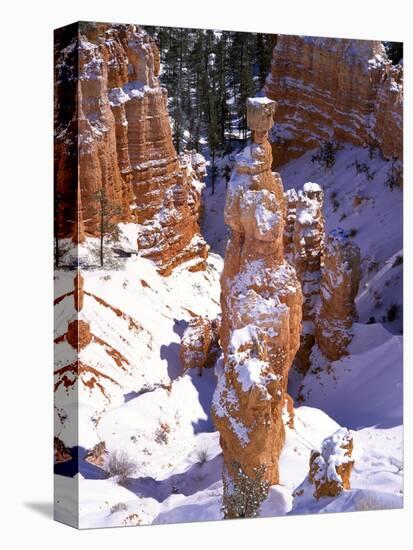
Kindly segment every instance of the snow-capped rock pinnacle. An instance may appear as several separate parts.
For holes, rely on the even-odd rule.
[[[357,317],[355,302],[361,276],[360,261],[360,249],[352,239],[348,237],[347,233],[340,229],[335,229],[327,236],[326,240],[324,264],[321,277],[320,290],[320,305],[315,324],[315,337],[319,348],[328,359],[334,361],[346,354],[348,345],[352,338],[351,328]]]
[[[278,462],[285,436],[282,414],[285,405],[288,373],[299,344],[302,298],[300,286],[293,267],[285,261],[283,252],[284,200],[281,178],[271,171],[271,149],[267,136],[275,106],[273,102],[254,99],[247,102],[248,122],[253,132],[253,141],[238,155],[234,172],[229,183],[225,211],[225,221],[231,230],[221,281],[221,299],[222,315],[221,344],[224,354],[223,362],[217,365],[218,384],[214,395],[212,411],[215,424],[219,431],[224,460],[224,504],[226,517],[237,517],[238,513],[229,502],[236,488],[238,471],[252,479],[260,469],[270,486],[279,482]]]

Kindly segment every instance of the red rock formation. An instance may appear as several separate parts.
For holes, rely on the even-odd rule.
[[[196,317],[191,319],[181,339],[180,356],[184,370],[191,368],[198,368],[201,376],[203,367],[208,368],[214,366],[218,357],[220,349],[218,344],[220,323],[218,319],[211,320],[207,318]]]
[[[279,483],[278,461],[285,437],[282,416],[285,400],[288,372],[299,344],[301,313],[301,290],[293,268],[283,258],[284,202],[281,178],[271,172],[271,149],[266,135],[271,124],[275,103],[264,98],[248,99],[248,123],[253,132],[253,142],[237,157],[235,171],[229,183],[224,218],[231,230],[221,281],[221,295],[222,317],[221,343],[224,353],[223,365],[217,368],[218,381],[212,408],[214,423],[219,431],[224,458],[224,501],[233,493],[238,464],[247,476],[254,477],[258,468],[264,468],[264,479],[271,484]],[[230,509],[226,511],[227,517],[234,517],[238,514]]]
[[[345,428],[341,428],[331,436],[323,440],[321,451],[312,451],[310,458],[310,463],[309,480],[314,486],[314,491],[313,495],[317,500],[321,497],[333,497],[337,496],[344,490],[350,489],[350,478],[354,462],[352,458],[353,446],[353,439],[349,431]]]
[[[315,343],[327,359],[336,360],[343,356],[352,337],[351,328],[356,315],[355,300],[361,275],[360,270],[360,249],[341,229],[334,230],[327,238],[325,234],[324,221],[322,210],[323,202],[323,191],[318,184],[308,182],[298,193],[293,189],[285,193],[287,205],[285,219],[284,244],[295,268],[302,287],[303,300],[302,327],[300,346],[295,358],[295,367],[305,375],[310,366],[312,349]]]
[[[65,462],[72,459],[72,455],[71,455],[70,451],[59,438],[55,436],[54,439],[54,462],[57,463]]]
[[[403,157],[403,64],[394,65],[386,64],[377,87],[377,100],[375,112],[373,117],[374,125],[373,136],[381,149],[385,158],[395,157],[402,161]]]
[[[84,279],[79,270],[78,270],[74,278],[74,305],[77,312],[81,311],[83,307],[84,297],[84,291],[83,289]]]
[[[271,134],[273,145],[274,166],[278,166],[329,140],[343,141],[363,146],[371,144],[380,147],[385,158],[396,157],[402,160],[403,69],[401,65],[394,67],[386,56],[382,43],[378,41],[356,40],[280,35],[274,50],[270,73],[266,79],[265,94],[278,102],[277,119]]]
[[[55,43],[55,169],[58,236],[63,237],[79,232],[74,226],[81,217],[87,235],[98,235],[100,230],[100,200],[103,196],[111,208],[111,223],[134,221],[140,225],[138,246],[142,255],[155,261],[163,274],[168,275],[177,264],[193,259],[193,267],[203,268],[208,246],[199,234],[198,217],[199,213],[193,181],[188,177],[186,167],[181,165],[173,145],[167,107],[167,91],[159,85],[159,52],[153,40],[143,31],[132,25],[86,24],[80,23],[70,34],[66,28],[56,32]],[[81,207],[80,194],[76,192],[78,180],[81,193]]]
[[[324,267],[323,266],[320,288],[320,307],[316,319],[316,327],[315,334],[318,347],[327,358],[334,361],[338,359],[347,353],[347,347],[352,338],[351,328],[354,321],[357,317],[355,302],[361,276],[360,263],[360,249],[347,235],[343,230],[338,229],[331,232],[326,239]]]
[[[102,441],[97,443],[94,447],[85,454],[84,459],[88,462],[94,464],[98,466],[103,466],[107,455],[106,442]]]
[[[293,240],[293,262],[302,287],[303,299],[303,327],[300,339],[300,347],[295,359],[295,364],[302,373],[306,372],[309,367],[309,356],[315,340],[314,327],[316,311],[315,309],[319,294],[321,270],[323,263],[325,230],[322,210],[323,202],[323,191],[318,184],[308,182],[298,194],[298,201],[296,207]],[[288,223],[292,225],[292,220]],[[290,211],[291,218],[293,213]]]
[[[79,351],[87,346],[92,340],[92,336],[90,331],[90,327],[89,323],[83,320],[78,320],[76,319],[68,324],[68,328],[66,338],[67,342],[75,349]]]

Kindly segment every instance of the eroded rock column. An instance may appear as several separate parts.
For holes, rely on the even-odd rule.
[[[324,266],[322,272],[320,288],[320,306],[316,321],[316,329],[315,334],[318,347],[327,358],[333,361],[338,359],[347,353],[347,348],[352,338],[351,328],[354,320],[358,317],[355,302],[361,276],[360,265],[360,250],[354,241],[347,236],[346,232],[341,229],[335,229],[326,237]]]
[[[302,285],[303,301],[303,325],[299,350],[296,357],[295,363],[298,369],[304,373],[308,370],[310,353],[315,341],[315,327],[316,305],[318,298],[320,286],[321,269],[323,264],[325,232],[322,210],[323,202],[323,192],[320,186],[315,183],[307,182],[298,193],[296,208],[293,238],[293,249],[294,265],[297,271],[297,275]]]
[[[133,223],[137,225],[137,246],[140,255],[154,261],[162,275],[169,276],[176,266],[186,263],[191,270],[205,270],[208,247],[200,232],[199,225],[201,183],[197,179],[197,174],[202,174],[202,156],[193,154],[196,170],[188,169],[188,159],[181,163],[173,144],[166,89],[159,82],[160,54],[155,42],[144,30],[132,25],[91,24],[79,23],[77,31],[68,35],[62,29],[55,32],[55,165],[56,235],[60,240],[73,236],[75,244],[88,238],[101,236],[102,200],[106,201],[106,217],[110,224]]]
[[[285,438],[282,412],[285,405],[288,372],[299,345],[302,299],[300,286],[293,267],[284,259],[283,242],[285,208],[281,178],[271,171],[272,156],[268,136],[276,104],[265,98],[254,98],[247,101],[247,120],[252,132],[252,142],[237,157],[235,169],[229,184],[225,212],[225,221],[231,230],[221,281],[222,324],[220,337],[224,355],[223,361],[217,365],[218,382],[213,401],[212,412],[215,425],[219,431],[224,460],[224,508],[226,517],[241,517],[244,513],[231,497],[238,493],[242,501],[242,492],[239,486],[239,470],[253,482],[261,471],[263,482],[273,485],[279,482],[278,462]]]

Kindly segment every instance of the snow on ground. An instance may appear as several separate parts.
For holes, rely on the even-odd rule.
[[[123,487],[117,484],[115,479],[86,479],[80,475],[75,478],[56,476],[60,491],[67,496],[61,500],[57,509],[57,519],[67,518],[74,485],[79,483],[80,507],[80,527],[100,527],[129,524],[124,521],[132,514],[137,514],[133,521],[143,523],[168,523],[222,519],[221,505],[222,493],[222,459],[218,432],[205,432],[186,437],[192,442],[177,456],[175,446],[168,443],[161,446],[162,461],[171,460],[168,473],[155,463],[160,456],[150,457],[152,476],[144,475],[129,478]],[[324,438],[337,429],[338,425],[322,411],[302,406],[297,412],[295,420],[295,429],[286,428],[286,442],[280,461],[281,485],[272,487],[269,495],[262,507],[262,516],[286,515],[291,509],[293,491],[306,476],[311,449],[319,446]],[[128,434],[128,426],[113,421],[114,430]],[[142,449],[135,449],[134,453],[128,448],[129,456],[139,459]],[[156,442],[144,442],[154,448]]]
[[[403,507],[403,442],[402,425],[394,428],[384,429],[366,428],[352,433],[354,440],[354,446],[353,457],[355,461],[351,477],[351,490],[345,491],[336,498],[323,497],[318,500],[313,498],[314,487],[305,479],[301,485],[295,490],[296,497],[290,514],[299,514],[394,509]]]
[[[129,478],[124,487],[117,484],[115,479],[88,479],[78,476],[80,500],[80,528],[157,523],[174,523],[222,519],[221,505],[222,493],[221,469],[222,459],[217,432],[197,434],[194,438],[194,448],[184,457],[176,461],[169,476],[143,477]],[[323,439],[335,432],[339,425],[322,411],[311,407],[303,406],[296,410],[294,429],[286,428],[286,441],[280,460],[281,485],[272,487],[267,500],[263,503],[260,516],[264,517],[291,514],[390,508],[402,507],[403,481],[401,427],[382,430],[371,428],[352,433],[355,439],[355,464],[352,476],[352,489],[335,499],[323,498],[318,501],[312,498],[293,507],[293,494],[305,485],[311,450],[320,446]],[[77,479],[56,476],[61,489],[68,497],[63,498],[57,510],[57,519],[67,518],[70,496],[70,483],[77,483]],[[174,448],[167,445],[162,449],[165,456],[173,456]]]
[[[201,227],[202,233],[206,241],[210,246],[212,251],[224,258],[226,245],[229,235],[229,231],[224,221],[223,212],[226,200],[227,186],[223,177],[217,180],[214,194],[212,194],[211,186],[207,186],[203,192],[203,201],[204,207],[202,212]]]
[[[337,152],[334,166],[330,169],[325,169],[311,159],[315,151],[311,151],[281,167],[279,171],[282,177],[285,189],[300,188],[308,181],[316,182],[324,189],[324,213],[327,231],[340,227],[350,232],[361,250],[363,275],[357,300],[357,306],[362,324],[368,322],[372,316],[376,322],[384,322],[390,331],[400,333],[402,325],[403,200],[402,190],[396,188],[392,189],[386,184],[391,170],[391,161],[384,160],[378,151],[374,151],[374,158],[370,158],[369,149],[346,145]],[[390,307],[394,304],[400,308],[394,312],[395,319],[389,322],[387,318]],[[357,172],[356,161],[361,166],[367,166],[369,177],[365,171]]]
[[[322,358],[316,346],[313,350],[310,370],[305,377],[299,390],[299,400],[311,406],[320,408],[335,419],[342,425],[355,429],[371,426],[386,428],[401,425],[403,412],[403,371],[402,336],[390,334],[381,324],[364,325],[356,323],[353,327],[354,338],[349,347],[349,355],[331,363]]]
[[[89,388],[86,382],[68,387],[60,384],[58,401],[64,409],[63,415],[56,415],[57,425],[63,417],[62,428],[57,427],[57,433],[68,445],[74,445],[77,438],[81,447],[90,448],[101,439],[95,428],[99,418],[99,425],[105,425],[105,414],[114,408],[127,411],[136,405],[135,397],[140,396],[142,404],[155,400],[167,402],[169,385],[175,381],[171,388],[172,400],[186,402],[193,413],[189,420],[183,412],[183,418],[174,417],[168,420],[179,426],[182,432],[194,423],[198,430],[211,426],[207,412],[213,389],[213,381],[203,383],[202,388],[192,375],[181,377],[182,369],[179,357],[180,338],[192,315],[208,315],[215,318],[219,311],[219,276],[223,263],[219,256],[210,253],[207,270],[192,273],[184,265],[177,268],[169,278],[160,276],[152,262],[136,255],[122,260],[122,269],[83,269],[85,295],[83,308],[78,316],[90,323],[91,333],[99,338],[100,342],[93,342],[79,352],[79,360],[96,370],[101,376],[99,383]],[[59,338],[67,329],[67,325],[74,315],[73,295],[69,295],[56,305],[55,337]],[[56,288],[59,296],[73,289],[73,272],[61,271],[55,275]],[[59,347],[56,356],[64,365],[73,361],[74,350],[65,341],[55,344]],[[164,416],[158,403],[158,411],[152,409],[158,429]],[[82,258],[93,257],[85,244],[82,251]],[[119,367],[118,353],[127,366],[124,370]],[[139,426],[154,427],[145,419]],[[79,422],[79,433],[70,425]],[[149,391],[158,391],[153,396],[144,396]],[[79,420],[75,413],[79,405]]]
[[[279,168],[285,190],[293,188],[300,189],[307,182],[316,182],[324,189],[324,213],[327,232],[339,227],[350,232],[361,250],[363,275],[357,300],[357,305],[361,323],[367,323],[372,316],[374,322],[384,323],[391,332],[400,333],[402,326],[402,286],[403,246],[402,238],[403,218],[403,195],[400,189],[386,185],[391,169],[391,161],[384,160],[378,150],[374,151],[372,159],[368,149],[345,144],[336,154],[336,161],[332,168],[326,169],[311,160],[316,150],[311,151]],[[202,230],[207,241],[217,254],[224,255],[228,234],[223,217],[226,192],[225,177],[220,177],[216,182],[214,195],[208,185],[204,192],[204,208]],[[369,171],[357,171],[356,162]],[[388,321],[389,308],[396,305],[390,313],[394,320]],[[232,162],[225,157],[220,166]]]
[[[307,181],[318,182],[325,192],[324,212],[328,231],[339,225],[352,233],[362,252],[363,277],[357,301],[360,317],[348,357],[327,365],[314,349],[313,367],[304,380],[292,377],[289,391],[305,400],[296,403],[294,429],[286,428],[286,442],[280,460],[281,485],[273,487],[261,510],[262,516],[402,507],[403,484],[402,427],[402,295],[402,192],[398,189],[390,190],[385,183],[391,165],[377,154],[371,160],[367,149],[346,146],[337,153],[335,166],[327,171],[311,161],[312,151],[280,168],[285,189],[302,186]],[[210,413],[211,400],[216,381],[213,369],[205,370],[201,378],[197,372],[182,372],[179,356],[180,338],[192,314],[216,316],[219,311],[219,279],[227,238],[223,215],[226,192],[225,176],[217,179],[215,193],[208,186],[204,192],[203,233],[212,250],[207,271],[192,273],[181,266],[169,278],[160,277],[152,263],[140,257],[119,258],[110,251],[110,269],[85,270],[85,289],[135,319],[150,336],[151,344],[128,341],[128,331],[103,308],[94,305],[91,309],[92,331],[121,351],[133,364],[133,381],[124,380],[123,398],[105,409],[97,422],[84,429],[80,444],[89,448],[93,439],[105,441],[109,451],[124,450],[136,464],[136,471],[121,486],[101,468],[85,463],[77,476],[55,475],[62,494],[56,508],[56,519],[76,521],[69,512],[78,486],[80,501],[80,528],[212,520],[221,518],[222,483],[221,478],[222,458],[218,433],[214,431]],[[341,425],[350,428],[353,434],[355,464],[351,480],[352,489],[335,498],[306,498],[293,497],[305,485],[311,450],[320,446],[324,438],[336,431]],[[56,282],[57,294],[63,294],[71,286],[67,272],[61,272]],[[122,247],[132,252],[133,228],[123,227]],[[67,323],[66,314],[58,308],[56,328],[58,337]],[[81,403],[80,426],[90,415],[90,403]],[[368,165],[373,178],[356,171],[355,160]],[[90,250],[82,251],[86,259],[98,251],[98,243],[91,239]],[[398,305],[389,316],[389,307]]]
[[[328,171],[311,161],[314,150],[280,168],[285,189],[301,187],[306,181],[315,181],[323,187],[326,229],[330,231],[338,226],[350,232],[362,251],[362,279],[356,303],[360,322],[353,326],[354,338],[349,347],[349,355],[338,361],[330,363],[323,359],[317,348],[313,349],[311,370],[302,380],[292,375],[290,382],[290,392],[295,395],[299,394],[299,402],[321,409],[340,424],[353,429],[355,465],[351,479],[351,492],[346,491],[336,499],[312,499],[310,490],[305,491],[306,497],[297,500],[291,513],[327,512],[395,508],[402,507],[403,483],[403,365],[402,322],[402,269],[403,259],[402,240],[403,210],[401,189],[392,189],[386,184],[391,168],[391,162],[383,160],[377,150],[371,159],[368,150],[347,145],[337,152],[335,165]],[[357,163],[368,168],[360,172],[356,170]]]

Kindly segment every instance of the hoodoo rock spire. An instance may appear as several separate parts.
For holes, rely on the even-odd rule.
[[[239,474],[253,483],[274,485],[279,482],[278,460],[284,444],[285,436],[282,414],[287,398],[287,384],[288,372],[299,345],[302,301],[301,289],[293,267],[285,261],[283,247],[284,217],[284,199],[281,178],[271,171],[272,158],[268,135],[276,105],[273,101],[263,98],[255,98],[247,100],[247,120],[252,132],[252,142],[238,155],[234,172],[229,183],[224,219],[231,230],[221,281],[221,296],[222,316],[221,343],[224,354],[223,362],[217,366],[218,381],[212,408],[215,425],[219,431],[224,460],[224,508],[226,517],[239,517],[252,511],[241,510],[236,502],[238,493],[243,493]]]

